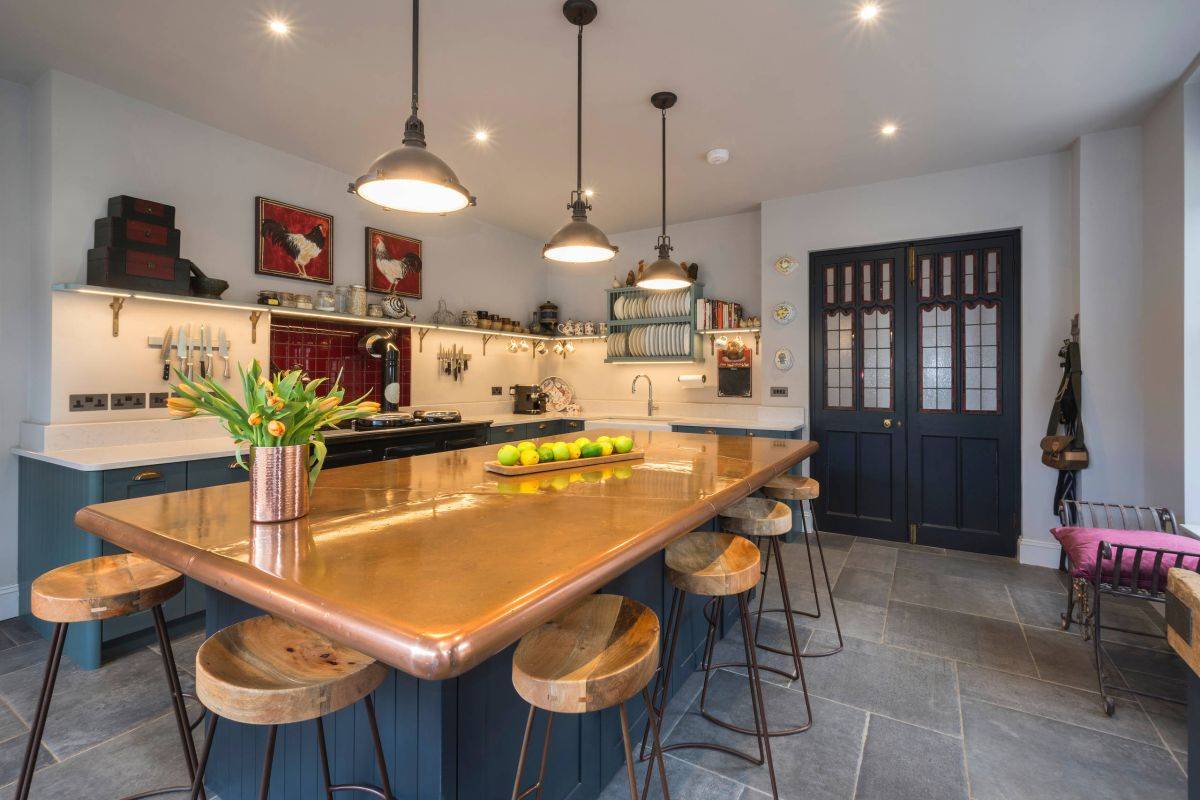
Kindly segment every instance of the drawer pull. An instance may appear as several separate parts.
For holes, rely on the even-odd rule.
[[[509,427],[504,430],[504,433],[510,434],[515,432],[515,428],[513,427]]]
[[[754,437],[755,435],[755,433],[751,431],[748,431],[747,434],[748,437]]]
[[[713,434],[716,432],[712,429],[706,429],[705,432],[707,434]]]
[[[538,425],[538,429],[540,430],[544,430],[548,427],[546,423],[542,423]]]
[[[160,480],[164,477],[161,472],[154,470],[144,470],[137,473],[131,480],[136,481]]]

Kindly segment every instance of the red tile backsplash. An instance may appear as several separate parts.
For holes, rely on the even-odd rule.
[[[272,321],[270,336],[270,358],[272,371],[301,368],[312,378],[325,377],[331,382],[341,371],[347,399],[356,398],[369,391],[369,399],[380,401],[382,390],[381,364],[379,360],[363,354],[357,347],[358,339],[368,330],[361,327],[322,322],[312,324],[289,319],[285,322]],[[410,330],[399,328],[399,348],[400,406],[409,406],[411,395],[411,359]]]

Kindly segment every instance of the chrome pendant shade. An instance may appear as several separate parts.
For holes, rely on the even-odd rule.
[[[459,181],[453,170],[441,159],[427,150],[423,124],[418,115],[419,0],[413,0],[412,85],[411,115],[406,122],[402,146],[382,155],[374,161],[365,174],[349,185],[349,191],[372,203],[389,209],[419,213],[449,213],[476,204],[476,199]]]
[[[572,214],[572,220],[559,229],[543,248],[543,257],[549,260],[567,263],[592,263],[610,260],[617,254],[618,248],[610,243],[606,235],[597,227],[587,221],[587,212],[592,209],[582,189],[582,47],[583,27],[593,21],[597,14],[597,8],[593,0],[566,0],[563,6],[563,14],[570,23],[578,27],[577,46],[577,184],[568,207]]]
[[[671,260],[670,253],[673,249],[670,238],[666,231],[666,110],[674,106],[678,96],[672,92],[664,91],[655,93],[651,98],[651,104],[662,112],[662,230],[657,242],[658,259],[643,271],[637,282],[638,287],[653,290],[668,290],[684,288],[692,284],[692,280],[681,265]]]

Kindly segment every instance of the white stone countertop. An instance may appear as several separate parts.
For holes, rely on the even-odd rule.
[[[72,449],[44,450],[15,447],[10,450],[13,454],[83,471],[96,471],[233,456],[233,445],[228,437],[199,438]],[[571,415],[556,413],[526,415],[510,414],[468,415],[463,422],[491,421],[492,426],[512,425],[557,419],[612,420],[618,427],[621,420],[662,422],[689,426],[794,432],[803,428],[800,423],[662,415],[649,418],[623,414],[591,414]]]

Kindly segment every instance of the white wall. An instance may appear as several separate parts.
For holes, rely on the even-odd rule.
[[[1184,511],[1184,436],[1180,435],[1184,424],[1183,332],[1185,312],[1184,271],[1184,143],[1183,94],[1181,85],[1170,90],[1142,122],[1143,197],[1142,308],[1141,388],[1145,404],[1143,459],[1145,466],[1146,501],[1166,505],[1182,515]]]
[[[334,282],[361,283],[364,277],[364,226],[374,226],[423,239],[423,300],[414,303],[419,319],[428,319],[442,297],[453,311],[482,307],[524,321],[545,293],[545,269],[538,241],[480,222],[470,213],[430,218],[384,212],[345,192],[350,176],[199,123],[62,73],[50,72],[35,87],[34,112],[39,138],[35,180],[47,195],[45,230],[36,260],[35,295],[47,302],[52,282],[83,281],[96,218],[104,215],[108,196],[127,194],[163,201],[176,206],[176,223],[182,232],[182,252],[210,275],[232,283],[224,298],[250,301],[260,287],[314,292],[325,285],[254,275],[254,197],[260,195],[334,214]],[[28,415],[38,422],[82,422],[91,419],[129,419],[139,411],[67,413],[67,394],[84,391],[122,392],[161,390],[145,336],[160,335],[168,319],[221,324],[191,311],[183,315],[135,309],[131,300],[122,316],[128,320],[119,342],[104,341],[98,354],[71,347],[65,339],[75,333],[102,338],[108,335],[106,303],[55,303],[53,316],[46,305],[36,312],[35,329],[46,343],[52,329],[56,345],[53,362],[38,359],[31,382],[45,389],[33,398]],[[426,383],[424,368],[414,374],[414,399],[452,401],[481,394],[485,369],[468,373],[466,385],[436,380]],[[238,328],[236,358],[245,359],[249,322]],[[433,336],[426,340],[426,354],[438,348]],[[478,338],[467,348],[478,353]]]
[[[1112,502],[1141,503],[1147,498],[1143,475],[1143,424],[1149,393],[1143,380],[1142,233],[1142,144],[1140,127],[1133,127],[1082,136],[1075,146],[1078,151],[1078,265],[1081,355],[1083,363],[1083,420],[1092,464],[1082,477],[1082,497]]]
[[[0,243],[0,344],[0,374],[3,378],[3,389],[0,393],[0,502],[0,620],[16,613],[16,593],[9,590],[17,581],[17,460],[7,449],[17,443],[25,413],[28,357],[31,238],[30,187],[30,91],[27,87],[0,80]]]
[[[1191,523],[1200,520],[1200,66],[1194,65],[1184,87],[1184,171],[1185,175],[1184,212],[1184,257],[1182,268],[1184,275],[1184,306],[1186,310],[1182,367],[1184,375],[1184,490],[1183,517]]]
[[[1061,153],[765,202],[762,206],[762,304],[764,321],[777,300],[791,300],[800,317],[785,328],[767,320],[763,346],[768,359],[777,347],[788,346],[797,357],[797,366],[783,374],[770,365],[764,370],[766,383],[789,386],[792,401],[808,405],[808,255],[811,251],[1020,227],[1022,233],[1021,442],[1022,529],[1025,537],[1043,543],[1042,561],[1057,560],[1057,547],[1048,547],[1055,473],[1041,465],[1038,445],[1060,376],[1056,354],[1076,307],[1069,235],[1070,181],[1070,153]],[[785,278],[774,271],[772,261],[787,253],[806,265]]]

